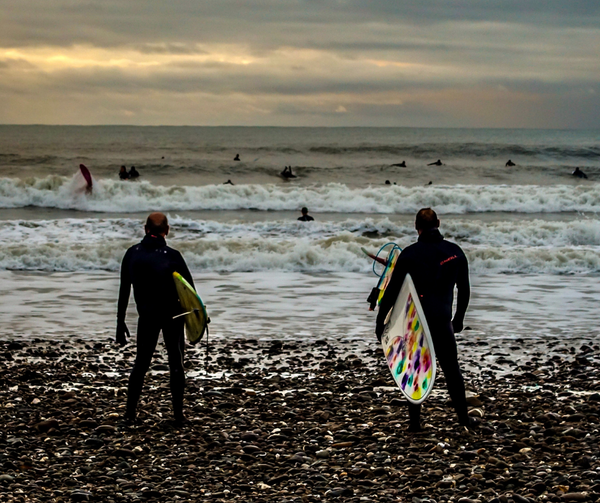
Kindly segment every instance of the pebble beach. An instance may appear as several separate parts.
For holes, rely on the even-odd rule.
[[[440,371],[434,391],[423,407],[423,433],[408,433],[407,406],[386,367],[378,344],[361,341],[215,340],[206,361],[206,347],[187,347],[186,425],[177,428],[172,422],[166,353],[160,344],[146,382],[139,412],[139,424],[129,427],[121,421],[125,405],[127,380],[136,349],[132,343],[122,349],[107,341],[97,342],[74,338],[68,341],[22,340],[0,342],[1,405],[0,410],[0,500],[7,502],[245,501],[302,502],[332,501],[471,502],[599,501],[600,497],[599,425],[600,421],[600,348],[592,339],[563,342],[558,339],[484,340],[464,332],[458,338],[471,415],[481,417],[481,425],[470,430],[458,426]]]

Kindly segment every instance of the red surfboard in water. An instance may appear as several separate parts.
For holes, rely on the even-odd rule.
[[[87,191],[91,191],[93,183],[91,174],[89,170],[85,165],[81,164],[80,164],[79,168],[87,184]]]

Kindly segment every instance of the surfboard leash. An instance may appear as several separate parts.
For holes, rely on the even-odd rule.
[[[208,323],[206,326],[206,359],[205,364],[206,370],[208,373],[209,359],[209,332]]]

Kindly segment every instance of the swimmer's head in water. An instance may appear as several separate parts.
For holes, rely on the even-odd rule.
[[[301,211],[302,215],[304,215],[308,214],[308,210],[307,207],[302,207]]]
[[[439,228],[440,222],[435,211],[430,208],[423,208],[418,212],[416,216],[415,227],[418,231],[424,231],[432,229]]]
[[[146,222],[145,227],[146,234],[158,236],[164,236],[168,235],[169,231],[169,226],[167,217],[162,213],[158,212],[154,212],[149,215]]]

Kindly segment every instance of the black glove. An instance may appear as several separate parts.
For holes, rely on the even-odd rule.
[[[117,321],[116,335],[115,342],[124,347],[127,343],[127,338],[131,337],[127,326],[124,321]]]
[[[463,320],[461,319],[456,319],[456,318],[452,320],[452,324],[454,333],[460,333],[463,329]]]

